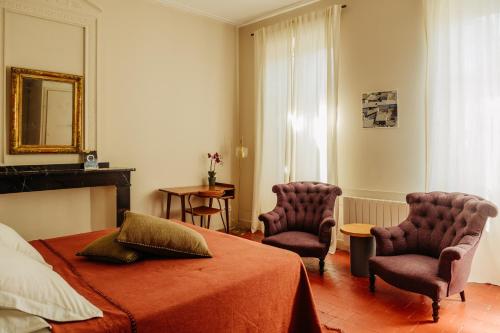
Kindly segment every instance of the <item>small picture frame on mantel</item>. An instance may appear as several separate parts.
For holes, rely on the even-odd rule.
[[[99,168],[98,164],[97,151],[93,150],[91,151],[86,151],[82,154],[83,156],[83,162],[84,170],[92,170],[97,169]]]

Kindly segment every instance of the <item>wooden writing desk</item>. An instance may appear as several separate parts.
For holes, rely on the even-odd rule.
[[[210,189],[223,190],[225,194],[220,198],[224,200],[225,206],[225,214],[228,227],[229,225],[229,199],[235,199],[235,186],[232,184],[216,183],[215,187],[210,188],[208,185],[188,186],[184,187],[162,188],[159,191],[167,194],[166,218],[169,219],[170,215],[171,202],[172,196],[179,196],[181,203],[181,207],[182,221],[186,223],[186,203],[185,198],[191,194],[195,194],[201,191],[206,191]]]

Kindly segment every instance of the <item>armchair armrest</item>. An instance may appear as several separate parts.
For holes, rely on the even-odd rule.
[[[330,244],[331,240],[331,232],[332,228],[337,224],[333,218],[329,217],[330,218],[326,218],[320,223],[319,230],[319,241],[322,243],[326,244]]]
[[[268,237],[286,230],[286,219],[283,207],[276,206],[271,212],[265,213],[259,215],[258,219],[264,223],[265,227],[265,237]]]
[[[465,275],[465,281],[470,273],[470,267],[475,250],[475,248],[478,240],[466,235],[457,245],[448,247],[442,250],[439,258],[438,269],[438,275],[446,281],[451,281],[454,277],[454,275]]]
[[[398,226],[385,228],[383,227],[373,227],[370,232],[375,238],[376,242],[376,254],[379,256],[388,256],[395,255],[403,253],[406,248],[406,240],[404,231]]]

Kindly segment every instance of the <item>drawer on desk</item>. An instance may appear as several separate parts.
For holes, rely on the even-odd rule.
[[[224,192],[224,196],[223,194],[222,198],[228,198],[233,199],[235,196],[235,189],[226,189]]]

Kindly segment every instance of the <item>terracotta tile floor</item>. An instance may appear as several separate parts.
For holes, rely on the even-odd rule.
[[[457,333],[500,333],[500,287],[486,284],[469,283],[465,290],[466,302],[462,303],[458,295],[446,299],[441,302],[440,319],[437,324],[432,322],[431,312],[431,302],[429,298],[400,290],[389,285],[377,277],[375,294],[371,294],[368,290],[368,279],[352,277],[349,270],[349,254],[339,250],[336,254],[327,256],[324,276],[320,277],[317,259],[309,258],[304,258],[304,263],[307,269],[317,309],[322,323],[325,327],[324,332],[333,332],[327,328],[340,328],[343,333],[390,333],[394,332]],[[251,234],[247,233],[240,236],[257,241],[262,240],[262,234]]]

